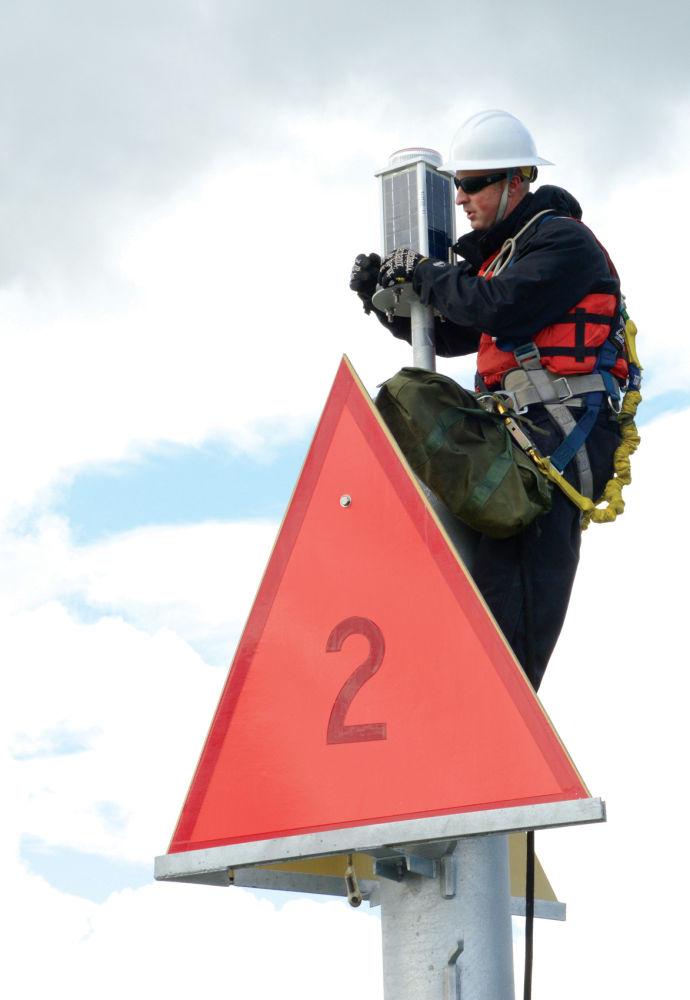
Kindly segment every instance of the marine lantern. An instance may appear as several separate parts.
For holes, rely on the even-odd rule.
[[[388,165],[375,174],[380,180],[381,237],[383,256],[400,247],[409,247],[423,254],[443,260],[450,260],[450,250],[455,240],[455,198],[452,178],[439,170],[443,158],[437,151],[423,147],[412,147],[397,151],[389,157]],[[389,316],[411,317],[412,330],[413,364],[433,370],[435,366],[432,308],[422,306],[408,282],[393,288],[378,288],[373,297],[373,306]]]

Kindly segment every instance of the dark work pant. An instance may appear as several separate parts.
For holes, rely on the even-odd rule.
[[[579,559],[581,530],[579,509],[554,485],[552,510],[537,519],[519,534],[507,539],[495,539],[480,535],[474,557],[472,576],[535,690],[539,687],[564,622]],[[595,499],[600,495],[612,472],[612,457],[621,439],[617,423],[605,406],[586,442],[593,473]],[[533,434],[535,442],[544,454],[551,454],[562,440],[543,407],[530,407],[529,419],[548,434]],[[565,471],[566,478],[577,486],[572,461]]]

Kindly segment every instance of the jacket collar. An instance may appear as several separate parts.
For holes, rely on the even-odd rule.
[[[534,215],[546,209],[551,209],[558,214],[581,219],[581,208],[576,199],[565,190],[551,185],[545,185],[533,192],[529,192],[516,208],[498,224],[485,231],[473,231],[459,238],[452,248],[454,252],[462,256],[473,266],[478,268],[490,257]]]
[[[480,267],[484,261],[497,251],[509,237],[511,237],[532,214],[532,203],[535,195],[529,192],[515,209],[499,223],[484,231],[473,231],[459,238],[453,247],[453,251],[459,254],[475,267]]]

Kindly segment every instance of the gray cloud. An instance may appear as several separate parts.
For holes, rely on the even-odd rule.
[[[270,155],[276,150],[298,157],[303,154],[285,126],[292,115],[347,113],[393,132],[446,145],[456,124],[478,107],[503,106],[523,116],[553,159],[590,163],[601,174],[630,167],[682,145],[674,135],[673,107],[688,96],[687,40],[690,15],[684,4],[665,0],[653,6],[624,2],[532,3],[528,10],[502,0],[486,11],[465,0],[438,0],[427,16],[410,0],[326,5],[317,0],[288,5],[276,1],[251,4],[213,0],[121,0],[116,4],[79,0],[15,0],[4,5],[0,20],[0,141],[0,286],[80,272],[107,252],[108,236],[151,203],[164,201],[193,176],[217,162]]]

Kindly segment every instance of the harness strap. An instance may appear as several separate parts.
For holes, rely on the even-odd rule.
[[[560,473],[574,457],[581,494],[591,499],[593,492],[593,476],[588,454],[584,443],[594,423],[603,397],[603,393],[591,393],[588,402],[587,411],[577,423],[570,411],[560,400],[549,372],[541,365],[539,349],[534,342],[529,342],[514,351],[517,362],[528,376],[547,412],[563,436],[563,441],[550,460]],[[599,400],[595,411],[590,415],[594,396],[598,396]],[[587,422],[582,426],[582,433],[578,432],[578,427],[586,418]]]
[[[582,408],[585,395],[595,391],[608,392],[609,386],[602,373],[572,374],[558,376],[545,369],[558,399],[562,403],[567,402],[570,407]],[[503,378],[503,389],[494,391],[500,395],[504,394],[510,398],[514,409],[519,412],[530,405],[541,401],[541,397],[531,381],[528,372],[518,368],[507,372]],[[614,383],[613,390],[618,395],[617,388]]]
[[[589,488],[585,489],[581,479],[581,493],[593,500],[593,483],[590,464],[585,444],[587,438],[595,423],[600,410],[603,397],[603,393],[592,393],[587,396],[586,411],[575,424],[560,445],[550,456],[551,461],[558,471],[562,472],[571,460],[574,454],[578,471],[580,475],[580,457],[583,452],[587,457],[587,465],[589,472]]]

